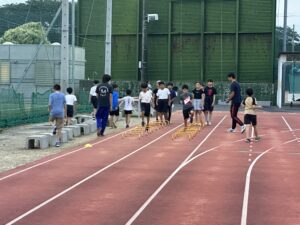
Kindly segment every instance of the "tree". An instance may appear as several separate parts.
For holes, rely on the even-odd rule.
[[[290,27],[288,27],[287,30],[287,51],[292,51],[292,41],[294,37],[295,48],[295,51],[300,51],[300,34],[299,34]],[[276,44],[278,48],[278,50],[280,53],[283,49],[283,44],[284,28],[282,27],[276,27],[276,39],[277,43]]]
[[[37,22],[31,22],[26,24],[25,24],[9,30],[5,32],[2,38],[0,38],[0,43],[9,42],[11,42],[15,44],[39,44],[42,40],[44,44],[49,44],[49,42],[45,36],[45,31],[41,23]]]

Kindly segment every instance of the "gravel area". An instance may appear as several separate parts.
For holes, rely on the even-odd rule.
[[[83,145],[97,138],[95,133],[77,138],[75,138],[67,143],[63,144],[60,148],[52,148],[41,150],[25,150],[25,140],[28,136],[40,133],[41,131],[33,128],[34,126],[39,125],[44,125],[45,123],[39,124],[20,126],[7,129],[2,129],[0,132],[0,172],[6,171],[28,163],[38,160],[47,156],[55,154],[63,151],[70,148],[77,147],[80,145]],[[107,128],[106,134],[117,133],[125,127],[125,122],[122,118],[118,123],[118,128],[116,129]],[[133,126],[139,123],[140,119],[136,118],[132,118],[131,125]]]

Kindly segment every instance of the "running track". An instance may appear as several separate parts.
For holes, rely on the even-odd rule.
[[[120,134],[96,140],[91,148],[78,147],[25,166],[0,174],[0,224],[53,225],[76,224],[115,225],[133,224],[148,225],[187,225],[191,224],[208,225],[300,225],[300,129],[299,114],[259,113],[259,125],[263,140],[257,143],[247,144],[243,141],[244,136],[238,133],[230,134],[225,132],[230,125],[230,120],[226,113],[216,112],[213,126],[204,128],[196,138],[189,142],[185,137],[171,141],[171,135],[181,124],[181,115],[175,115],[173,124],[139,140],[134,137],[122,139]]]

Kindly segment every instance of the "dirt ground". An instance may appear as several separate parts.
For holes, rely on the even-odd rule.
[[[35,126],[44,124],[36,124],[34,125],[29,125],[14,127],[15,128],[3,129],[0,133],[0,172],[6,171],[28,163],[38,160],[47,156],[55,154],[61,152],[66,149],[85,144],[97,138],[95,133],[77,138],[75,138],[67,143],[63,144],[60,148],[55,148],[55,147],[42,150],[25,150],[25,141],[28,136],[41,132],[40,130],[34,129]],[[115,133],[125,128],[125,122],[122,118],[118,123],[118,129],[113,129],[108,127],[105,133],[108,134]],[[141,120],[137,118],[132,118],[131,122],[131,126],[137,125]]]

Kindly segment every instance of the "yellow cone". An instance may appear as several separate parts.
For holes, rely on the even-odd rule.
[[[94,146],[91,144],[85,144],[84,147],[86,148],[90,148]]]

